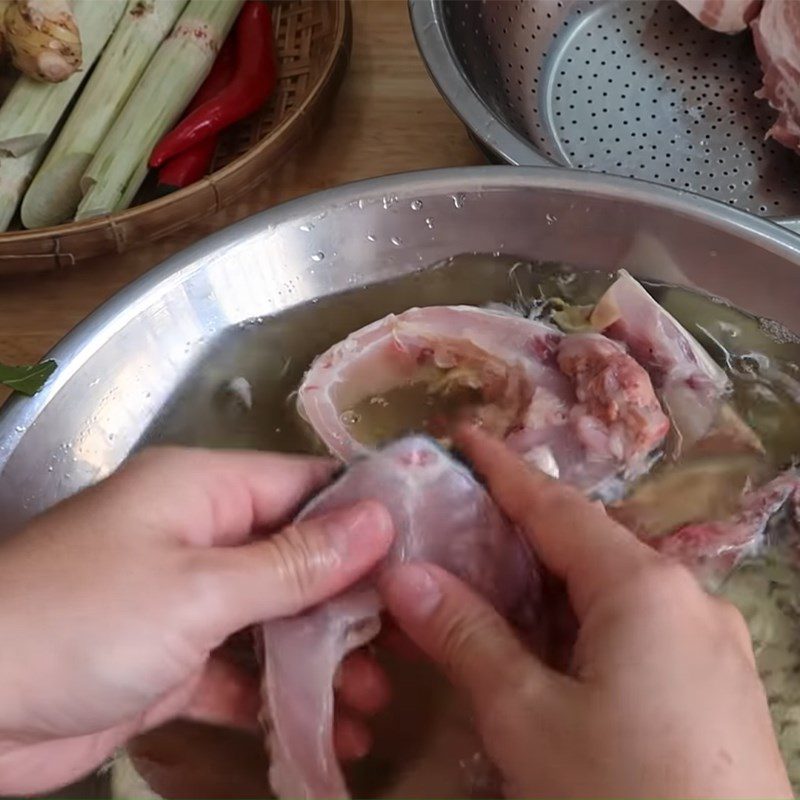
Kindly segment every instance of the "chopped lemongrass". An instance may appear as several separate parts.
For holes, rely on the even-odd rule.
[[[81,181],[81,189],[86,193],[78,208],[76,220],[121,209],[131,202],[147,172],[142,166],[161,137],[174,125],[208,73],[223,41],[241,8],[242,0],[190,0],[174,29],[155,54],[140,81],[94,157]]]
[[[138,190],[141,186],[145,179],[149,168],[148,164],[149,156],[149,152],[140,162],[133,174],[132,177],[119,200],[115,209],[117,211],[125,210],[130,206]]]
[[[83,69],[61,83],[42,83],[25,76],[19,78],[0,108],[0,156],[21,156],[44,144],[51,136],[70,102],[85,79],[91,67],[111,35],[124,10],[126,0],[75,0],[74,11],[82,36],[83,58]]]
[[[77,103],[24,198],[21,210],[23,224],[27,229],[59,224],[73,217],[81,199],[80,180],[153,56],[187,4],[187,0],[130,0],[124,16],[118,25]]]
[[[84,208],[84,218],[89,218],[98,216],[115,211],[121,211],[127,209],[130,205],[144,180],[149,170],[148,162],[149,158],[149,153],[148,156],[143,158],[137,166],[123,193],[117,203],[116,207],[110,210],[103,208],[99,208],[96,210],[89,208]]]
[[[0,231],[7,230],[22,197],[30,182],[31,177],[45,155],[46,149],[45,144],[17,158],[8,157],[0,158]]]

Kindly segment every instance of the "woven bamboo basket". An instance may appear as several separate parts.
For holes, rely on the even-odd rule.
[[[220,210],[270,174],[271,168],[282,162],[294,146],[314,133],[331,106],[349,61],[352,38],[349,0],[272,0],[272,10],[279,66],[277,88],[266,105],[258,112],[222,134],[210,174],[197,183],[158,199],[147,182],[131,207],[125,211],[88,220],[33,230],[13,230],[0,234],[0,275],[25,274],[67,268],[81,260],[110,253],[118,253],[164,236]]]

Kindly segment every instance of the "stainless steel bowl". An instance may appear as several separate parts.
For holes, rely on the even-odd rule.
[[[459,253],[504,253],[530,259],[555,260],[583,268],[614,268],[625,265],[639,275],[697,287],[728,299],[740,306],[800,331],[800,239],[775,224],[694,195],[628,179],[550,168],[482,167],[392,176],[349,185],[309,196],[255,216],[209,238],[169,260],[110,300],[61,342],[51,354],[60,367],[43,391],[32,399],[15,397],[0,412],[0,530],[9,531],[27,518],[111,472],[142,439],[186,381],[202,372],[209,354],[226,337],[244,336],[240,324],[260,317],[266,327],[277,312],[334,293],[394,277]],[[274,353],[257,354],[263,369],[274,369]],[[209,400],[198,390],[191,402],[200,405]]]
[[[800,157],[764,136],[777,115],[765,101],[754,98],[763,76],[748,33],[732,37],[706,29],[674,1],[659,0],[410,0],[411,18],[420,51],[440,91],[482,147],[495,157],[515,165],[560,165],[645,179],[702,194],[762,216],[800,217]]]

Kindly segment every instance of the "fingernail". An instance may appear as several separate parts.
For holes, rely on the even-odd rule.
[[[344,558],[355,552],[362,552],[365,548],[372,552],[382,549],[387,550],[393,536],[394,530],[391,518],[385,507],[375,501],[365,501],[346,509],[334,512],[326,516],[325,523],[332,547]]]
[[[434,613],[442,598],[441,588],[435,575],[425,566],[417,564],[405,564],[388,570],[382,578],[382,589],[392,613],[401,619],[424,620]]]

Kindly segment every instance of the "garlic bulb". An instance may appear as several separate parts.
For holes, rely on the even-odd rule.
[[[61,82],[71,76],[82,65],[82,51],[80,34],[68,0],[18,0],[5,11],[5,41],[15,66],[26,75],[37,80],[49,82]]]

